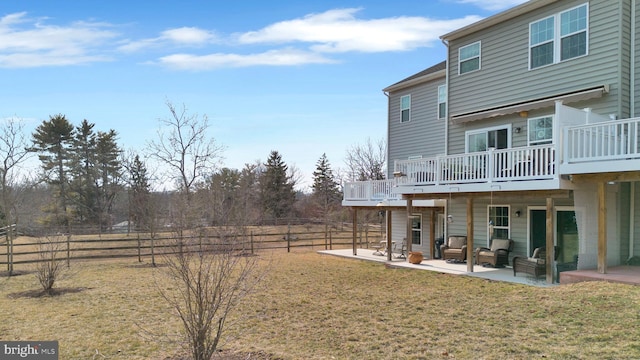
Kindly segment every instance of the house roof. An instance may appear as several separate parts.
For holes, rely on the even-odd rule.
[[[398,90],[406,87],[416,85],[428,81],[440,78],[444,78],[446,75],[446,60],[439,63],[417,73],[406,78],[383,89],[385,92]]]
[[[439,37],[443,40],[448,41],[454,40],[473,33],[487,28],[529,12],[553,3],[560,1],[561,0],[530,0],[530,1],[479,21],[446,34]]]

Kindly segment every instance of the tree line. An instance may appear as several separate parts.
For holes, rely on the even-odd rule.
[[[30,136],[25,135],[19,120],[9,120],[0,131],[0,170],[1,201],[0,218],[5,225],[17,223],[19,227],[42,227],[64,233],[78,232],[85,228],[107,231],[119,223],[126,223],[130,230],[155,231],[169,226],[181,229],[212,225],[281,224],[293,218],[305,218],[325,222],[346,220],[348,216],[340,205],[342,197],[341,182],[345,180],[383,179],[386,150],[382,141],[374,144],[369,140],[364,146],[354,145],[347,153],[347,172],[334,171],[325,153],[317,161],[310,193],[296,191],[299,176],[295,167],[288,167],[278,150],[272,150],[264,163],[257,161],[238,170],[221,166],[224,148],[208,133],[210,126],[208,117],[189,113],[185,106],[178,107],[167,101],[170,116],[161,120],[157,136],[148,142],[144,152],[126,151],[118,144],[117,130],[95,131],[95,124],[85,119],[75,126],[62,114],[53,115],[41,123]],[[19,167],[31,154],[36,154],[39,161],[39,172],[19,177]],[[159,184],[171,184],[171,190],[161,190]]]

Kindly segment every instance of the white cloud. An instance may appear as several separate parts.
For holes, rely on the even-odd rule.
[[[139,51],[146,48],[159,47],[163,47],[168,45],[177,46],[200,46],[210,44],[219,40],[213,32],[193,27],[180,27],[182,28],[169,29],[164,31],[157,37],[128,42],[118,48],[120,51],[129,52]]]
[[[457,2],[464,4],[471,4],[480,8],[491,11],[498,11],[507,9],[518,5],[523,3],[528,0],[457,0]]]
[[[99,46],[118,36],[114,31],[105,30],[106,24],[82,22],[73,23],[66,26],[57,26],[47,25],[38,20],[26,18],[26,12],[6,15],[0,19],[0,67],[8,68],[70,65],[109,60],[104,54],[100,54]],[[21,23],[27,25],[20,27]]]
[[[178,70],[187,70],[196,71],[209,70],[226,67],[272,66],[289,66],[314,63],[318,64],[325,63],[332,63],[336,61],[324,57],[315,53],[291,49],[272,50],[260,53],[244,55],[238,54],[225,54],[219,53],[206,55],[176,54],[171,55],[160,58],[159,63],[164,66]]]
[[[248,32],[238,36],[238,41],[242,44],[266,44],[291,43],[295,42],[308,43],[314,51],[325,52],[379,52],[411,50],[420,47],[430,46],[438,41],[440,35],[479,20],[477,16],[468,16],[460,19],[448,20],[437,20],[421,17],[398,17],[370,20],[358,19],[354,16],[360,9],[351,8],[331,10],[318,14],[311,14],[301,18],[276,23],[257,31]]]

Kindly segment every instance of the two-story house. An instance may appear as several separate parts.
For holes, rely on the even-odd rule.
[[[395,211],[397,219],[407,221],[416,208],[415,203],[423,200],[445,201],[445,234],[465,234],[469,239],[467,259],[473,259],[473,248],[489,245],[492,238],[511,238],[515,245],[511,255],[527,256],[540,246],[556,250],[547,252],[547,281],[553,281],[559,264],[573,264],[578,269],[597,269],[604,274],[608,266],[624,264],[629,258],[640,255],[640,227],[636,227],[640,207],[640,139],[636,92],[640,92],[637,61],[640,9],[636,0],[534,0],[442,36],[448,52],[442,94],[422,104],[411,98],[410,109],[426,107],[437,109],[434,99],[445,108],[431,120],[436,131],[444,130],[442,149],[418,159],[422,142],[410,137],[404,142],[396,114],[402,111],[402,92],[389,98],[389,160],[395,164],[389,175],[395,183],[390,192],[404,201],[405,209]],[[399,237],[403,227],[400,222],[390,236]],[[473,261],[467,261],[467,271],[473,271]],[[425,254],[432,257],[433,247],[427,247]],[[346,192],[344,205],[355,206],[347,201]]]

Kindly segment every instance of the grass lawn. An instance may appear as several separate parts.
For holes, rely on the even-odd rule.
[[[223,349],[248,354],[267,354],[274,359],[635,359],[640,358],[640,286],[593,282],[542,288],[418,270],[385,268],[382,264],[321,255],[314,252],[274,253],[262,252],[260,258],[268,273],[259,290],[237,309],[242,318],[232,319]],[[59,340],[60,359],[176,359],[179,354],[178,346],[169,341],[180,331],[180,325],[158,293],[157,286],[171,289],[160,274],[162,268],[151,268],[132,259],[72,263],[72,276],[59,282],[58,287],[76,290],[52,297],[27,297],[24,292],[39,289],[34,273],[0,279],[0,340]]]

